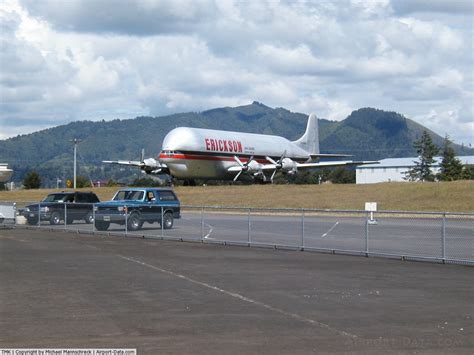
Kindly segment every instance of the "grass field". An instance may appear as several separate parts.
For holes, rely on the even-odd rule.
[[[422,183],[389,183],[358,185],[353,184],[341,185],[330,184],[316,185],[268,185],[176,187],[175,190],[183,205],[202,206],[228,206],[251,207],[280,208],[352,209],[364,210],[364,202],[377,201],[379,210],[421,211],[474,212],[474,181],[458,181],[456,182]],[[15,201],[19,202],[38,201],[51,192],[59,190],[53,189],[0,191],[0,201]],[[83,189],[87,191],[93,190],[101,200],[109,200],[118,188]]]

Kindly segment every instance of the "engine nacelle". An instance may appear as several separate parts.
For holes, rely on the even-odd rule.
[[[162,166],[158,161],[153,158],[148,158],[144,160],[143,159],[143,164],[141,167],[141,169],[145,171],[148,174],[155,173],[153,172],[161,170]]]
[[[248,164],[247,172],[250,174],[257,175],[264,173],[262,171],[263,165],[254,160],[251,160]]]
[[[291,175],[293,175],[297,173],[297,163],[291,159],[289,158],[284,158],[281,162],[281,168],[282,172]]]

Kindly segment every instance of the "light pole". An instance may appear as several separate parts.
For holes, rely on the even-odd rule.
[[[76,189],[76,161],[77,145],[80,141],[79,139],[75,138],[73,139],[74,145],[74,173],[73,188]]]

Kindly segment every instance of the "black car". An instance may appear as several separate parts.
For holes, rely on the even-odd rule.
[[[96,194],[89,192],[58,192],[49,194],[45,199],[38,203],[29,205],[22,211],[22,215],[27,219],[28,224],[33,225],[38,224],[38,210],[40,211],[39,215],[40,221],[49,221],[51,225],[56,225],[62,223],[66,220],[66,224],[71,224],[75,220],[83,220],[87,223],[93,223],[93,204],[100,202]]]

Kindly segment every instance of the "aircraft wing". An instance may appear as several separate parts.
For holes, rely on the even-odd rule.
[[[269,157],[265,159],[271,163],[269,164],[261,164],[254,160],[253,157],[249,158],[247,162],[243,163],[237,156],[234,156],[234,160],[239,164],[226,169],[230,172],[236,172],[235,181],[244,173],[249,174],[254,177],[259,177],[264,181],[268,181],[272,182],[275,175],[278,171],[289,174],[296,174],[299,169],[314,168],[322,168],[342,166],[349,166],[371,164],[377,164],[380,162],[374,161],[338,161],[322,162],[300,163],[288,158],[281,158],[280,160],[276,161]]]
[[[295,166],[297,169],[314,168],[326,168],[342,166],[353,166],[360,165],[377,164],[380,162],[376,161],[329,161],[331,162],[326,162],[304,163],[299,163],[295,162]],[[266,172],[275,170],[276,166],[275,164],[265,164],[261,166],[261,170]],[[230,171],[239,171],[240,167],[236,166],[228,169]]]
[[[353,155],[341,154],[331,154],[319,153],[317,154],[310,154],[311,159],[316,160],[314,159],[327,158],[345,158],[350,157]]]
[[[154,174],[158,175],[165,174],[169,174],[169,170],[166,164],[161,163],[153,158],[148,158],[141,161],[128,161],[124,160],[112,161],[103,161],[101,163],[122,165],[138,167],[142,170],[149,174]]]
[[[324,168],[328,167],[347,166],[365,165],[374,164],[379,164],[379,162],[377,161],[332,161],[328,162],[308,163],[297,163],[297,165],[298,169],[305,168]]]
[[[143,163],[139,161],[131,161],[119,160],[117,161],[102,161],[102,163],[111,164],[125,165],[132,166],[142,167],[143,165]]]

